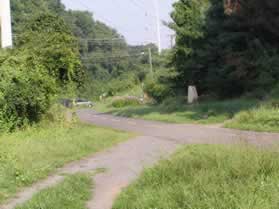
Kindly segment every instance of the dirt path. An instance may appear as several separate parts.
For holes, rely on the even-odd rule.
[[[88,209],[110,209],[116,197],[121,191],[121,189],[127,186],[134,180],[135,180],[145,167],[151,166],[163,157],[167,156],[176,150],[178,146],[185,144],[228,144],[247,143],[259,146],[267,146],[279,142],[279,134],[258,133],[252,132],[231,130],[213,126],[187,125],[178,125],[116,117],[109,115],[96,113],[90,110],[83,110],[78,112],[78,115],[82,121],[89,123],[121,130],[136,132],[140,136],[127,142],[121,144],[104,152],[99,153],[81,161],[72,163],[59,170],[56,175],[50,176],[45,180],[25,189],[14,198],[4,205],[0,205],[0,209],[14,209],[16,205],[24,203],[39,191],[48,187],[53,186],[65,179],[63,174],[73,174],[79,172],[86,172],[93,171],[99,168],[103,168],[107,171],[95,175],[92,180],[95,182],[95,187],[92,191],[92,200],[87,203]]]
[[[0,206],[1,209],[12,209],[28,200],[39,191],[48,187],[54,186],[63,180],[65,174],[73,174],[79,172],[88,172],[104,168],[106,172],[95,175],[92,180],[95,182],[95,187],[92,191],[92,200],[88,204],[88,209],[107,209],[111,208],[114,198],[118,195],[122,188],[127,186],[130,182],[134,180],[146,166],[150,166],[162,157],[170,153],[176,149],[177,144],[170,141],[161,140],[153,137],[145,136],[141,136],[119,145],[104,152],[102,152],[87,158],[81,161],[72,163],[59,170],[56,175],[50,176],[45,180],[38,183],[29,188],[24,189],[23,191],[17,194],[17,196],[4,205]]]

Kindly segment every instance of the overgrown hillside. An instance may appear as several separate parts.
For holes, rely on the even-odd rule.
[[[140,79],[140,75],[145,72],[145,67],[140,66],[148,64],[148,59],[147,46],[139,46],[138,50],[128,45],[123,37],[114,29],[101,22],[98,21],[93,18],[93,14],[87,11],[82,11],[66,10],[65,7],[60,0],[27,0],[29,1],[12,0],[13,21],[14,31],[16,35],[20,34],[25,30],[24,25],[31,17],[41,13],[50,13],[58,16],[64,19],[64,20],[71,29],[71,31],[78,41],[79,45],[79,50],[83,66],[86,70],[86,79],[83,84],[83,88],[80,90],[81,96],[88,97],[98,97],[102,94],[106,94],[113,95],[115,92],[124,90],[133,87]],[[19,37],[15,36],[16,42],[20,41]],[[112,83],[112,85],[107,84]]]
[[[125,40],[117,31],[98,21],[94,20],[92,13],[85,11],[67,11],[60,0],[11,0],[13,29],[14,33],[14,49],[0,50],[0,130],[12,130],[18,127],[38,122],[54,102],[60,97],[66,96],[98,97],[103,94],[112,95],[116,92],[131,88],[139,82],[145,73],[145,66],[148,66],[148,53],[141,53],[148,48],[142,46],[138,47],[129,47]],[[157,47],[151,46],[155,51]]]

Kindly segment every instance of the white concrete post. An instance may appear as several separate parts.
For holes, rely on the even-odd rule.
[[[4,48],[12,47],[13,44],[12,39],[12,32],[11,19],[11,15],[10,0],[0,0],[0,13],[1,39],[1,47]]]
[[[198,101],[198,94],[197,90],[195,86],[189,86],[188,89],[188,102],[189,104],[193,104],[193,103]]]

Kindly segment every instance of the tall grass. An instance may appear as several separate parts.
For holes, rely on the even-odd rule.
[[[55,187],[46,189],[42,191],[37,194],[29,201],[21,206],[16,207],[16,209],[86,209],[86,203],[89,199],[91,195],[91,190],[92,184],[90,175],[80,174],[69,176],[61,183]]]
[[[45,177],[66,163],[75,160],[77,160],[90,154],[92,154],[112,146],[129,138],[130,134],[102,128],[76,123],[69,126],[58,126],[54,124],[47,126],[36,128],[32,128],[11,134],[4,135],[0,137],[0,202],[10,197],[18,191],[21,187],[28,186],[37,181]]]
[[[109,100],[106,102],[102,103],[97,106],[97,110],[104,112],[108,112],[115,115],[129,117],[137,118],[141,118],[149,120],[154,120],[175,123],[194,123],[207,124],[222,123],[234,117],[234,115],[241,111],[250,109],[259,103],[255,100],[246,100],[242,99],[225,101],[214,101],[202,102],[198,104],[192,105],[187,105],[185,99],[177,98],[170,98],[161,104],[153,105],[146,105],[134,107],[117,108],[113,108]]]
[[[243,111],[238,114],[230,121],[225,124],[226,127],[230,128],[246,130],[264,131],[267,132],[279,132],[279,108],[270,106],[269,105],[265,105],[248,111]]]
[[[232,147],[205,145],[197,145],[184,148],[174,155],[171,159],[160,162],[156,167],[146,170],[140,178],[132,185],[122,193],[114,205],[113,209],[219,209],[275,209],[279,208],[279,157],[278,152],[266,151],[245,147],[236,146]]]

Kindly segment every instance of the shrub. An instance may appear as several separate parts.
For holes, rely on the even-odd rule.
[[[38,122],[43,114],[47,111],[50,106],[52,97],[56,91],[56,85],[54,79],[48,75],[47,71],[42,67],[38,65],[34,65],[33,68],[29,68],[26,64],[26,60],[25,60],[20,56],[13,60],[15,61],[19,61],[22,65],[14,64],[11,62],[7,62],[3,63],[0,67],[0,112],[2,113],[2,117],[0,117],[0,129],[6,129],[11,130],[19,126],[23,126],[25,123],[29,123]],[[9,59],[13,59],[15,57],[10,57]],[[26,58],[29,59],[30,57]]]
[[[79,93],[80,97],[91,98],[97,99],[102,95],[110,96],[114,96],[118,94],[117,93],[121,92],[126,91],[135,87],[137,82],[135,75],[132,73],[128,73],[124,76],[125,75],[116,78],[104,80],[98,79],[96,79],[92,73],[87,73],[86,77],[83,87],[81,88]]]
[[[107,94],[109,95],[107,96],[115,96],[116,94],[116,93],[125,91],[134,87],[136,83],[136,79],[134,74],[127,74],[125,77],[123,76],[119,78],[110,80],[108,83],[109,83],[108,90]],[[106,83],[105,85],[107,85]]]
[[[47,14],[42,14],[30,19],[30,21],[25,26],[25,30],[18,36],[17,47],[12,50],[7,50],[0,52],[0,130],[12,130],[23,125],[35,123],[40,121],[42,117],[48,110],[51,105],[53,98],[59,93],[59,89],[66,89],[71,90],[81,83],[82,79],[83,71],[81,67],[78,50],[77,43],[67,26],[61,18]]]
[[[165,99],[173,95],[173,91],[172,90],[168,85],[161,83],[156,80],[150,80],[146,82],[144,90],[147,94],[158,102],[160,103]]]
[[[112,106],[116,108],[121,108],[129,106],[136,106],[141,105],[141,101],[138,98],[134,97],[121,97],[123,98],[119,98],[115,99],[112,103]]]
[[[252,109],[252,110],[240,112],[230,121],[226,123],[226,127],[239,129],[248,130],[264,131],[279,132],[279,110],[276,106],[279,104],[277,103],[269,103],[267,104],[260,106],[262,107]]]
[[[76,122],[72,120],[73,114],[73,112],[69,109],[60,104],[53,104],[49,109],[44,115],[42,121],[46,123],[47,125],[51,122],[52,123],[63,125],[64,125],[70,122]],[[40,125],[42,125],[41,123]]]

